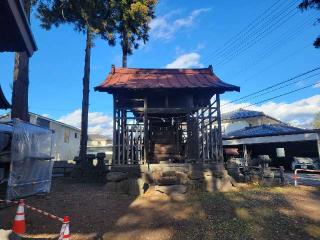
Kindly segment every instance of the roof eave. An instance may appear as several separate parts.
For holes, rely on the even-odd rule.
[[[240,87],[236,86],[228,87],[193,87],[177,88],[171,87],[173,88],[135,88],[115,87],[110,87],[96,86],[98,87],[94,87],[94,91],[102,92],[106,92],[111,94],[118,91],[137,91],[156,90],[167,90],[165,91],[172,90],[188,90],[186,89],[193,90],[214,90],[218,93],[221,94],[225,92],[231,92],[233,91],[240,92]]]
[[[20,0],[16,0],[12,1],[11,0],[7,0],[9,6],[16,21],[16,23],[18,27],[25,44],[26,51],[28,54],[30,58],[37,49],[37,46],[33,35],[26,15],[24,9]]]

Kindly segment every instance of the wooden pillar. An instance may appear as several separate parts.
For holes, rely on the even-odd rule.
[[[223,151],[222,138],[222,134],[221,119],[220,102],[220,95],[218,94],[216,94],[217,114],[218,133],[217,136],[218,134],[218,146],[219,160],[222,161],[223,159]]]
[[[149,156],[149,137],[148,122],[147,105],[147,98],[145,98],[144,101],[144,161],[145,163],[149,163],[148,154]]]
[[[117,141],[116,136],[116,112],[117,104],[116,100],[117,101],[115,96],[113,94],[113,145],[112,149],[113,147],[112,160],[112,164],[115,164],[116,160],[116,145]]]
[[[213,143],[212,134],[212,106],[210,101],[209,106],[208,112],[209,126],[209,141],[208,145],[209,159],[212,160],[213,156],[212,148]]]
[[[127,122],[126,115],[126,109],[122,109],[121,112],[121,138],[122,144],[122,156],[121,163],[123,164],[127,164],[127,146],[128,148],[127,143],[128,143],[127,138],[127,125],[126,120]]]
[[[200,126],[201,132],[201,144],[202,158],[202,162],[204,162],[205,158],[205,133],[204,118],[204,110],[202,107],[201,112],[201,128]]]
[[[120,110],[118,107],[117,112],[117,136],[118,134],[117,139],[117,164],[120,165],[120,156],[121,150],[120,152],[121,148],[121,144],[120,125],[121,118],[120,117]]]

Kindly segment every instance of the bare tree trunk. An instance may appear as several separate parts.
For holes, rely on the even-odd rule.
[[[12,109],[11,118],[18,118],[25,121],[29,121],[28,104],[28,99],[29,77],[29,58],[26,52],[15,53],[14,72],[13,86],[12,99]],[[27,17],[30,23],[30,16],[31,4],[30,0],[24,0],[24,6]]]
[[[127,67],[127,53],[125,47],[123,47],[122,50],[123,54],[122,55],[122,67],[125,68]]]
[[[128,46],[128,41],[126,32],[123,32],[122,50],[122,67],[126,68],[127,66],[127,58],[128,52],[127,54],[128,50],[127,52]]]
[[[81,129],[80,151],[80,153],[81,167],[85,169],[87,166],[86,156],[87,152],[88,127],[88,120],[89,98],[89,93],[90,71],[90,59],[92,43],[92,34],[89,28],[87,30],[86,39],[85,60],[84,70],[83,85],[83,93],[82,108]]]

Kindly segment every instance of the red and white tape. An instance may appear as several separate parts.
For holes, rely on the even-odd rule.
[[[27,204],[25,204],[25,207],[33,211],[37,212],[46,216],[47,216],[52,219],[57,220],[63,223],[63,218],[61,218],[45,211],[35,208]],[[19,201],[15,201],[5,200],[0,199],[0,202],[4,202],[9,203],[19,204]]]

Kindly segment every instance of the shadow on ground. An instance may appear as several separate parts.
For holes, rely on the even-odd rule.
[[[92,184],[83,184],[64,181],[54,181],[52,193],[46,196],[34,196],[25,201],[34,206],[51,212],[60,216],[70,215],[72,239],[126,239],[130,240],[141,239],[288,239],[320,239],[320,189],[312,187],[286,187],[264,188],[256,186],[240,187],[233,192],[223,193],[190,192],[186,194],[173,194],[169,196],[151,189],[145,194],[139,197],[130,196],[123,194],[113,194],[106,191],[105,187]],[[28,234],[26,239],[56,239],[61,226],[60,224],[44,216],[26,210],[27,228]],[[0,223],[2,228],[10,229],[16,208],[8,208],[0,210]]]

